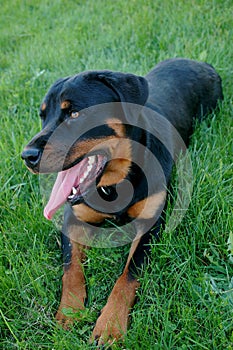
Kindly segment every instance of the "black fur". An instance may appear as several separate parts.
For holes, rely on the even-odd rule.
[[[173,163],[171,152],[174,148],[173,144],[174,136],[169,129],[165,130],[166,139],[171,146],[167,147],[155,136],[148,132],[154,125],[153,113],[146,113],[144,109],[137,115],[132,116],[124,105],[125,102],[147,107],[168,120],[180,134],[187,146],[193,130],[195,119],[201,120],[205,115],[216,107],[218,101],[223,99],[221,79],[212,66],[208,64],[186,59],[171,59],[160,63],[144,77],[117,72],[105,71],[93,71],[81,73],[73,77],[58,80],[50,89],[44,99],[44,107],[40,112],[43,128],[30,142],[22,153],[22,157],[29,168],[34,172],[43,171],[40,167],[40,161],[48,139],[60,124],[65,121],[65,127],[62,142],[65,143],[77,131],[70,120],[71,111],[78,111],[82,116],[82,111],[92,106],[115,102],[123,103],[118,109],[118,113],[113,113],[113,117],[121,115],[121,120],[125,127],[126,137],[143,145],[155,155],[162,167],[165,178],[165,183],[161,183],[160,179],[155,176],[155,170],[144,154],[140,154],[140,150],[134,150],[133,158],[142,157],[144,169],[149,174],[153,189],[148,194],[147,180],[143,171],[139,169],[132,158],[132,164],[126,177],[134,186],[134,195],[130,203],[120,210],[116,207],[114,215],[117,223],[122,225],[131,219],[127,213],[129,208],[149,195],[160,191],[169,184]],[[130,274],[132,279],[143,262],[148,250],[151,235],[158,237],[162,219],[158,218],[155,228],[151,230],[149,220],[147,233],[142,237],[129,265]],[[108,136],[116,136],[115,131],[106,124],[91,130],[83,135],[78,142],[101,138]],[[98,208],[100,212],[108,212],[108,202],[112,201],[115,195],[114,189],[117,184],[113,184],[109,189],[109,195],[99,189],[99,193],[106,200],[106,206]],[[70,258],[69,241],[63,237],[63,243],[65,250],[65,261],[68,265]],[[78,128],[82,127],[82,123],[89,123],[95,116],[86,114],[85,118],[77,120]],[[132,126],[131,121],[140,117],[142,127]],[[51,163],[47,165],[46,171],[57,171],[56,166]],[[69,231],[69,213],[65,218],[65,231]],[[60,103],[65,100],[69,101],[68,108],[62,109]],[[103,125],[107,117],[111,117],[108,110],[105,115],[100,116]],[[66,169],[74,165],[67,160],[62,169]],[[59,157],[59,153],[54,146],[54,158]],[[82,155],[74,161],[78,162],[86,155]],[[91,192],[87,200],[91,207]],[[145,226],[145,221],[141,220],[140,224]],[[118,185],[124,187],[124,181]],[[85,204],[85,198],[81,199]]]

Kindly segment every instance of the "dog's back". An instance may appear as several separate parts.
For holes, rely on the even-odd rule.
[[[194,61],[189,59],[176,58],[163,61],[160,63],[151,71],[146,76],[149,86],[149,97],[146,104],[160,113],[170,121],[180,134],[187,144],[189,136],[192,132],[193,122],[194,117],[200,119],[215,108],[218,100],[222,100],[223,96],[221,83],[221,79],[213,67],[207,63]]]

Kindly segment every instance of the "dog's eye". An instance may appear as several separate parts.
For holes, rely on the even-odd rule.
[[[70,113],[70,117],[74,119],[78,117],[79,116],[79,112],[75,111],[71,111]]]

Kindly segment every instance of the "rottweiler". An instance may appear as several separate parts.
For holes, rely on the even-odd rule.
[[[180,152],[184,152],[189,142],[196,120],[201,121],[203,117],[214,109],[223,98],[221,79],[213,67],[207,63],[181,58],[167,59],[158,64],[144,77],[131,74],[106,70],[98,71],[88,71],[58,80],[52,85],[41,104],[40,115],[42,122],[42,129],[28,144],[22,152],[22,157],[27,167],[34,173],[58,173],[50,198],[43,214],[50,220],[60,207],[65,204],[64,224],[62,230],[62,244],[64,260],[64,272],[62,280],[62,296],[56,319],[66,328],[73,321],[63,313],[64,308],[70,307],[75,312],[84,309],[84,303],[87,296],[82,264],[85,259],[85,253],[94,232],[104,225],[108,233],[108,225],[112,224],[127,231],[130,223],[136,232],[130,239],[132,244],[124,270],[118,279],[96,323],[91,338],[99,344],[119,339],[126,333],[130,310],[134,304],[136,292],[139,287],[139,277],[144,263],[149,261],[151,239],[158,239],[163,225],[167,199],[167,189],[169,185],[173,167]]]

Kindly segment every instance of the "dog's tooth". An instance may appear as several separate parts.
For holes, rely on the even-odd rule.
[[[88,164],[90,165],[94,164],[95,160],[95,156],[91,156],[89,157],[88,158]]]
[[[77,191],[75,187],[72,187],[72,191],[74,195],[77,194]]]
[[[73,199],[75,195],[74,194],[69,196],[68,195],[68,199]]]
[[[91,165],[90,164],[87,168],[88,174],[90,172],[93,166]]]
[[[85,179],[89,173],[89,172],[90,171],[86,170],[83,175],[84,180]]]
[[[104,187],[100,187],[102,191],[105,195],[109,195],[109,191],[107,191]]]
[[[84,179],[85,178],[81,177],[79,182],[80,184],[83,183]]]

